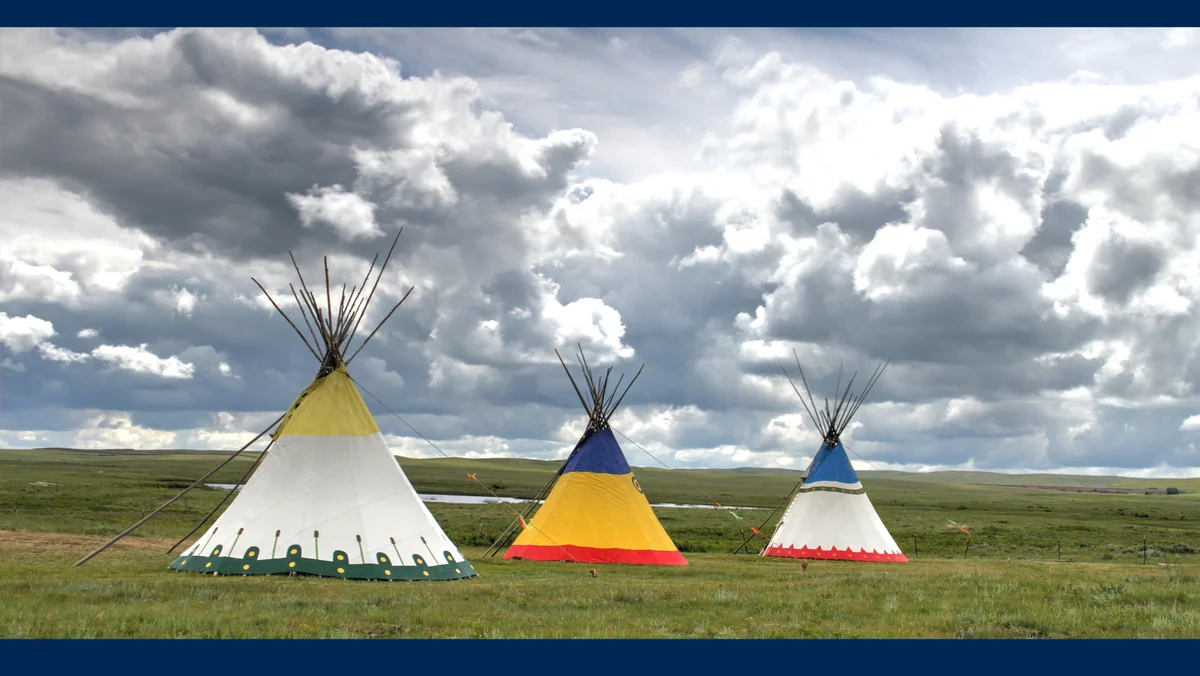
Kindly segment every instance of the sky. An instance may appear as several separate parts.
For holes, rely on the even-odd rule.
[[[323,276],[326,255],[334,283],[359,284],[372,258],[404,230],[365,322],[373,326],[411,286],[414,292],[350,367],[392,448],[402,456],[565,458],[586,418],[555,355],[581,345],[593,364],[629,375],[646,365],[612,425],[670,467],[805,467],[820,441],[780,368],[802,364],[816,396],[831,396],[839,374],[891,363],[844,436],[857,469],[1035,471],[1142,476],[1200,476],[1200,73],[1200,33],[1193,30],[280,30],[2,30],[0,39],[0,447],[238,449],[277,417],[312,380],[319,364],[251,281],[256,277],[293,316],[291,251],[309,280]],[[631,464],[656,465],[648,454],[621,439]]]

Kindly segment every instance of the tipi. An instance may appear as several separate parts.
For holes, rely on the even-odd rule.
[[[609,393],[610,366],[601,378],[594,376],[580,349],[579,360],[585,380],[586,392],[580,390],[565,363],[559,358],[588,416],[588,424],[580,440],[546,490],[553,486],[543,504],[505,553],[503,558],[545,561],[672,565],[688,565],[659,522],[632,471],[609,425],[609,420],[640,373],[640,369],[621,394],[617,396],[623,375]]]
[[[853,376],[844,391],[838,383],[839,396],[832,409],[827,398],[822,410],[814,401],[801,367],[800,373],[809,401],[792,385],[815,427],[825,432],[823,442],[798,486],[793,498],[761,556],[837,560],[903,562],[908,561],[877,514],[848,458],[840,436],[886,367],[886,363],[876,369],[860,394],[852,395]]]
[[[321,364],[315,380],[299,395],[272,435],[271,449],[221,518],[169,566],[180,571],[245,575],[296,573],[343,578],[381,580],[447,580],[471,577],[477,574],[433,518],[393,456],[346,367],[379,330],[379,326],[345,359],[391,255],[390,250],[369,293],[363,295],[376,261],[371,264],[362,287],[344,288],[337,308],[332,305],[327,258],[325,268],[327,298],[323,307],[309,290],[297,268],[302,294],[291,288],[312,343],[263,288],[259,286]],[[409,294],[405,295],[379,324],[386,322]]]

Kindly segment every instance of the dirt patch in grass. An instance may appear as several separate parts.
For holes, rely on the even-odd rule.
[[[0,530],[0,551],[32,553],[70,553],[77,552],[82,556],[104,544],[109,538],[95,536],[38,532],[19,530]],[[109,550],[144,551],[156,550],[163,553],[174,543],[174,539],[132,537],[128,537],[114,544]]]

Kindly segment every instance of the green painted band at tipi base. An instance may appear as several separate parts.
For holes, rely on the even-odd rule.
[[[334,552],[332,560],[305,558],[299,545],[292,545],[287,548],[284,558],[259,559],[259,547],[249,547],[242,558],[221,557],[221,546],[216,546],[210,555],[182,555],[168,566],[174,570],[225,575],[262,575],[294,573],[338,578],[370,580],[451,580],[473,577],[478,574],[467,561],[454,561],[449,552],[443,552],[446,563],[431,565],[420,555],[413,555],[413,564],[405,565],[393,562],[385,553],[375,554],[376,561],[370,562],[351,563],[348,554],[339,550]]]

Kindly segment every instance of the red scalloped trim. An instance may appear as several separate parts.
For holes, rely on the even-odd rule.
[[[835,548],[825,549],[818,547],[810,549],[806,545],[800,548],[775,546],[768,548],[762,556],[793,558],[885,562],[907,562],[908,560],[902,552],[884,553],[863,550],[855,551],[849,548],[842,550]]]
[[[516,558],[537,561],[574,561],[590,563],[644,564],[653,565],[689,565],[679,551],[643,550],[635,550],[612,548],[598,548],[569,545],[556,546],[536,545],[513,545],[504,553],[503,559]]]

